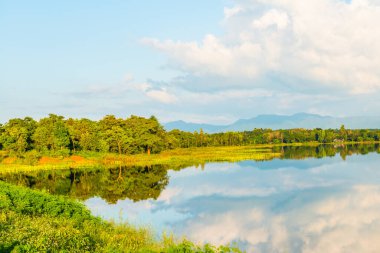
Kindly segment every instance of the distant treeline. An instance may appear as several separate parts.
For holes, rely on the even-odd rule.
[[[126,119],[117,118],[111,114],[98,121],[86,119],[66,119],[62,116],[51,114],[47,117],[36,121],[30,117],[12,119],[0,127],[0,149],[18,155],[30,151],[48,154],[56,154],[67,155],[80,151],[111,152],[123,154],[158,153],[163,150],[178,148],[213,146],[234,146],[241,145],[295,143],[316,142],[321,143],[346,142],[371,142],[380,140],[380,130],[373,130],[367,129],[355,130],[345,129],[343,125],[338,129],[322,129],[318,128],[310,130],[306,129],[273,130],[269,129],[255,129],[251,131],[208,134],[201,130],[192,133],[179,130],[165,131],[158,121],[154,116],[148,118],[133,116]]]

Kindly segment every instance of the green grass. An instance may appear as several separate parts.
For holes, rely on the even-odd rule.
[[[91,215],[83,204],[63,197],[55,196],[45,193],[11,185],[0,181],[0,252],[174,252],[240,252],[237,248],[225,246],[216,247],[208,245],[199,246],[185,239],[177,241],[171,237],[165,237],[160,241],[156,240],[153,234],[149,229],[133,227],[127,224],[116,224],[112,222],[107,222]]]
[[[306,143],[276,144],[260,144],[249,146],[206,147],[190,148],[183,148],[164,151],[159,154],[152,154],[120,155],[113,153],[104,153],[85,151],[77,152],[71,156],[67,157],[57,155],[55,156],[45,156],[32,151],[28,152],[22,157],[11,156],[7,151],[0,151],[0,173],[11,173],[21,171],[32,171],[62,169],[67,169],[71,168],[75,169],[106,168],[110,168],[118,166],[138,166],[167,165],[175,167],[183,167],[204,164],[208,162],[233,162],[247,160],[257,160],[255,161],[270,160],[276,158],[280,158],[283,154],[280,152],[275,152],[276,147],[291,146],[295,147],[300,146],[334,145],[334,143],[329,143],[323,144],[316,142],[310,142]],[[360,145],[380,143],[380,142],[346,142],[338,144],[351,145],[358,144]]]
[[[233,162],[245,160],[269,160],[281,156],[281,153],[276,153],[272,151],[272,145],[261,145],[259,146],[245,146],[223,147],[206,147],[182,149],[176,149],[163,152],[159,154],[153,154],[121,155],[109,153],[105,154],[93,152],[80,152],[71,157],[58,157],[54,158],[48,157],[42,157],[39,162],[33,165],[28,165],[26,161],[22,159],[10,158],[4,159],[0,166],[0,173],[11,173],[19,171],[51,170],[55,169],[82,168],[101,168],[99,167],[109,168],[121,165],[124,166],[140,166],[163,165],[169,165],[175,167],[180,167],[204,164],[208,162]]]

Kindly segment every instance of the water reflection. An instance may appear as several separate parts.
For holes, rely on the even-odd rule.
[[[139,167],[121,167],[110,169],[55,170],[51,171],[33,172],[13,174],[0,174],[0,179],[15,184],[37,189],[43,189],[53,194],[65,195],[82,200],[86,200],[93,197],[99,197],[111,204],[115,204],[118,200],[122,200],[127,198],[135,202],[152,198],[156,200],[169,182],[168,169],[179,170],[189,166],[174,167],[159,165]],[[349,156],[356,154],[367,154],[373,152],[380,153],[379,145],[366,145],[354,144],[356,145],[338,146],[328,145],[306,146],[292,146],[274,147],[272,152],[282,153],[280,160],[276,159],[263,163],[258,167],[261,169],[277,169],[286,165],[301,169],[307,169],[327,162],[323,160],[308,160],[305,158],[316,158],[333,157],[338,154],[344,160]],[[256,166],[257,161],[242,161],[238,165],[247,167]],[[303,162],[294,163],[294,160],[303,160]],[[234,187],[231,186],[230,192],[234,192]],[[205,164],[201,164],[200,168],[204,169]],[[265,189],[266,192],[271,189]],[[262,189],[256,191],[263,191]]]
[[[185,235],[194,241],[224,244],[234,241],[249,252],[378,252],[380,248],[380,159],[378,145],[355,145],[341,147],[325,146],[303,147],[276,147],[283,154],[282,158],[269,161],[244,161],[237,163],[207,163],[203,168],[191,167],[177,171],[162,166],[125,168],[109,170],[47,172],[35,174],[25,174],[2,176],[3,180],[40,189],[44,188],[56,194],[64,194],[84,200],[93,213],[108,219],[117,219],[122,218],[137,224],[150,224],[159,233],[164,230],[171,231],[178,235]]]
[[[193,239],[201,242],[208,241],[221,244],[236,240],[249,252],[377,252],[380,248],[379,238],[380,226],[380,215],[378,211],[380,207],[380,187],[373,185],[355,185],[349,188],[337,190],[333,188],[308,190],[290,194],[268,196],[262,199],[253,197],[249,198],[236,199],[211,197],[192,201],[192,205],[205,204],[211,206],[219,206],[219,209],[203,207],[199,210],[190,210],[195,214],[192,218],[184,220],[182,225],[173,224],[177,233],[186,234]],[[276,206],[272,206],[267,202],[275,203]],[[284,204],[284,208],[279,207]]]
[[[275,147],[272,149],[276,152],[282,152],[282,159],[302,159],[314,157],[315,158],[333,157],[338,153],[342,159],[345,160],[347,156],[350,156],[354,154],[360,154],[362,155],[374,152],[380,153],[379,144],[366,145],[360,144],[354,144],[346,145],[341,144],[337,145],[326,145],[304,146],[291,146]]]
[[[78,199],[85,200],[96,196],[100,197],[110,204],[115,204],[118,200],[122,200],[127,198],[135,202],[147,199],[157,199],[161,192],[166,186],[169,180],[167,170],[169,168],[159,165],[154,166],[136,167],[122,167],[106,170],[107,169],[79,170],[60,170],[36,172],[0,175],[0,180],[35,189],[43,189],[53,194],[70,196]]]
[[[89,199],[86,203],[94,212],[106,218],[116,218],[121,209],[124,218],[140,224],[152,223],[158,231],[169,230],[179,235],[186,235],[193,240],[200,242],[211,242],[217,244],[223,244],[234,241],[250,252],[377,252],[380,248],[379,238],[380,230],[380,167],[380,157],[376,152],[364,156],[360,155],[347,156],[345,160],[338,156],[321,159],[287,160],[272,160],[274,161],[228,164],[206,164],[204,171],[194,167],[177,172],[169,171],[170,182],[156,201],[150,200],[140,201],[137,206],[128,200],[118,201],[116,205],[110,206],[99,199]]]

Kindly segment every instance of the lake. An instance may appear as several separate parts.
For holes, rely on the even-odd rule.
[[[188,238],[200,243],[208,242],[219,245],[234,242],[249,252],[379,252],[380,245],[380,150],[378,145],[356,145],[339,147],[329,146],[297,147],[277,147],[283,154],[282,158],[265,161],[244,161],[233,163],[210,163],[184,168],[172,168],[165,166],[119,168],[108,170],[75,170],[53,171],[0,175],[0,179],[17,184],[39,189],[45,189],[51,193],[65,195],[82,200],[93,213],[104,218],[150,227],[160,235],[165,231],[179,236],[184,235]]]

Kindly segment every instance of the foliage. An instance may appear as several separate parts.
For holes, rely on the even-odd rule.
[[[60,217],[73,218],[79,220],[91,218],[89,210],[84,209],[82,205],[75,201],[70,200],[63,197],[56,197],[46,193],[37,192],[24,188],[19,188],[15,186],[0,182],[0,209],[13,211],[20,214],[37,215],[42,215],[46,214],[55,217]]]
[[[12,151],[16,153],[16,154],[20,154],[28,150],[32,149],[32,142],[31,138],[35,130],[36,126],[36,123],[31,117],[27,117],[23,119],[12,119],[8,121],[5,125],[1,126],[0,135],[0,139],[1,147],[5,150]]]
[[[206,147],[178,149],[163,151],[159,154],[153,154],[119,155],[110,153],[104,154],[96,152],[82,152],[77,155],[69,157],[64,157],[56,158],[43,156],[37,165],[27,165],[22,158],[15,160],[11,163],[4,163],[0,164],[0,173],[4,173],[20,171],[32,171],[65,169],[76,168],[82,168],[86,169],[93,168],[114,168],[120,166],[135,166],[150,167],[156,165],[170,166],[170,168],[178,168],[190,166],[196,166],[204,164],[207,162],[232,162],[246,160],[267,160],[282,156],[280,152],[273,152],[272,145],[261,145],[259,146],[247,146],[225,147]]]
[[[34,133],[32,137],[34,148],[39,151],[56,151],[70,148],[69,147],[70,141],[69,133],[67,128],[65,124],[64,117],[62,116],[58,116],[53,114],[49,114],[49,117],[41,119],[38,123]]]
[[[191,252],[200,253],[212,253],[216,252],[225,253],[239,253],[243,252],[237,247],[228,245],[229,246],[224,246],[224,245],[217,247],[214,246],[209,244],[206,244],[202,246],[197,245],[192,242],[185,239],[183,239],[180,243],[176,243],[172,238],[173,237],[164,237],[165,252],[170,253],[193,253]]]
[[[199,147],[242,146],[261,144],[284,144],[317,142],[318,143],[353,142],[380,142],[380,130],[360,129],[346,129],[343,124],[339,129],[282,129],[278,130],[264,129],[255,129],[251,131],[237,132],[228,132],[211,134],[205,133],[202,129],[193,133],[176,130],[166,132],[154,116],[147,118],[134,116],[124,119],[109,115],[98,121],[94,121],[87,119],[74,119],[70,118],[66,120],[61,116],[51,114],[37,122],[29,117],[22,119],[11,119],[5,124],[0,126],[0,150],[8,151],[21,157],[26,151],[35,150],[45,155],[66,157],[74,153],[90,151],[95,152],[125,154],[158,153],[168,149]]]
[[[126,120],[126,127],[132,131],[132,136],[133,140],[132,145],[132,153],[137,153],[146,152],[150,154],[150,152],[156,153],[160,152],[163,148],[164,144],[164,138],[165,132],[162,127],[159,123],[157,119],[153,116],[148,119],[142,117],[132,116]]]
[[[173,240],[156,241],[151,233],[146,229],[138,229],[126,224],[118,224],[103,221],[91,215],[84,205],[69,199],[10,185],[0,181],[0,252],[240,252],[233,247],[222,247],[218,248],[208,245],[202,247],[185,240],[177,243]]]

